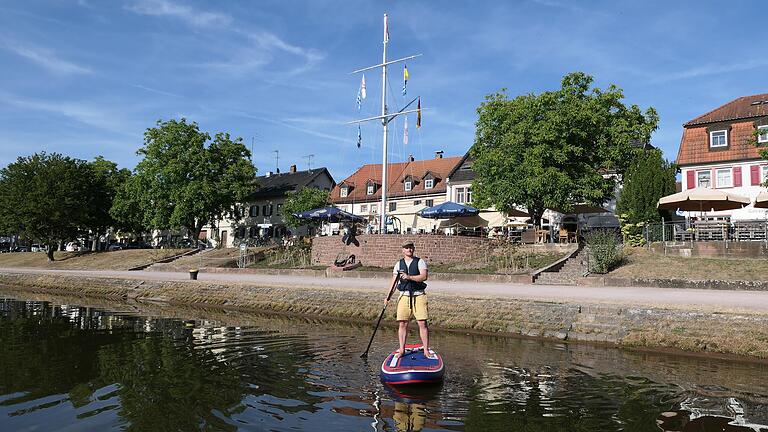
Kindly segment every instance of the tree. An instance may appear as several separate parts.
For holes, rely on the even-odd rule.
[[[70,158],[57,153],[47,154],[43,152],[26,157],[19,157],[17,161],[0,170],[0,217],[6,228],[48,246],[48,261],[54,261],[53,254],[59,243],[76,237],[82,227],[87,226],[89,220],[88,195],[91,190],[89,176],[91,171],[86,161]]]
[[[519,205],[527,208],[538,227],[545,208],[569,211],[573,204],[582,203],[600,205],[613,194],[616,179],[602,174],[609,169],[622,175],[634,152],[631,144],[638,142],[648,142],[658,123],[658,116],[652,107],[643,113],[636,105],[624,106],[622,91],[613,85],[604,91],[598,88],[591,88],[593,78],[583,73],[572,73],[564,76],[560,90],[520,96],[510,100],[504,91],[488,95],[477,111],[476,136],[471,152],[476,179],[473,184],[473,199],[478,206],[493,206],[502,211],[508,211]]]
[[[676,192],[676,179],[677,167],[664,159],[661,150],[653,150],[639,153],[634,159],[623,178],[623,188],[617,203],[616,214],[625,215],[628,222],[634,224],[644,222],[659,221],[662,215],[656,207],[658,200],[662,197]]]
[[[86,225],[94,236],[92,250],[96,250],[99,235],[106,232],[110,227],[121,228],[120,224],[112,217],[110,210],[118,190],[130,177],[130,169],[118,169],[117,164],[105,159],[101,156],[97,156],[88,166],[90,173],[88,177],[90,190],[87,196],[88,219]]]
[[[294,228],[306,225],[313,225],[306,221],[295,218],[293,214],[317,208],[325,207],[330,205],[330,192],[315,188],[304,188],[296,192],[290,192],[282,208],[283,218],[287,226]]]
[[[186,119],[158,121],[156,127],[146,129],[144,146],[136,153],[143,157],[130,177],[119,191],[110,213],[118,220],[129,225],[141,224],[145,229],[173,229],[186,228],[197,239],[204,226],[225,216],[238,220],[239,216],[235,209],[235,204],[244,200],[253,189],[255,170],[250,160],[250,153],[239,137],[233,141],[227,133],[217,133],[212,140],[209,134],[201,131],[196,123],[187,123]]]

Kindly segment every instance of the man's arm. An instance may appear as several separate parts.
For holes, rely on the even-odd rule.
[[[404,273],[401,277],[402,279],[407,280],[418,282],[423,282],[427,280],[428,278],[428,269],[424,268],[418,270],[420,271],[419,275],[415,275],[411,276]]]

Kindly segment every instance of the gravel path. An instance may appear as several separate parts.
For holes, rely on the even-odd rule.
[[[491,297],[511,297],[516,299],[558,302],[601,303],[634,307],[662,307],[695,311],[741,313],[768,313],[768,292],[752,291],[685,289],[634,287],[595,287],[522,284],[478,283],[431,281],[428,292],[436,294],[444,293],[455,295]],[[383,300],[389,288],[389,279],[332,278],[286,275],[199,273],[199,280],[210,282],[225,282],[271,286],[318,287],[357,290],[380,290]],[[0,268],[0,273],[49,274],[146,280],[189,280],[187,272],[146,272],[79,270],[51,270],[32,268]]]

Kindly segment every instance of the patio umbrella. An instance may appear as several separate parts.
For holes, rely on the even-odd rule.
[[[572,215],[598,213],[605,213],[610,212],[602,207],[595,206],[588,204],[575,204],[571,206],[571,211],[557,210],[560,213],[568,215]]]
[[[440,219],[477,215],[480,211],[473,207],[467,206],[449,201],[447,201],[441,204],[423,209],[419,213],[420,216],[425,218]]]
[[[699,211],[703,212],[708,211],[717,211],[739,209],[751,203],[750,199],[721,189],[701,188],[695,188],[663,197],[657,202],[657,208],[662,210]]]
[[[332,222],[339,222],[343,221],[354,222],[366,222],[365,218],[355,215],[334,207],[326,207],[324,208],[313,209],[303,212],[292,214],[297,218],[303,220],[325,221]]]
[[[757,196],[755,200],[754,207],[755,208],[759,208],[764,209],[768,208],[768,190],[762,190]]]

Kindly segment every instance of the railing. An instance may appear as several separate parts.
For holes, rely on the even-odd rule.
[[[684,242],[696,242],[719,241],[729,242],[738,241],[768,241],[768,221],[762,220],[742,220],[732,222],[726,219],[718,220],[693,221],[689,220],[677,221],[667,221],[645,225],[643,235],[648,245],[655,242]]]

